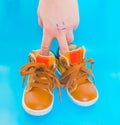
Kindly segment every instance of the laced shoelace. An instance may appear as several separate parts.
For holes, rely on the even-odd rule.
[[[37,88],[51,90],[52,92],[53,88],[58,88],[58,93],[60,97],[60,101],[61,99],[60,84],[59,80],[57,78],[54,73],[54,72],[56,68],[56,66],[51,69],[49,69],[46,65],[42,63],[30,62],[31,63],[27,64],[20,69],[20,73],[23,77],[22,85],[23,87],[26,79],[26,76],[31,76],[31,79],[33,79],[28,81],[31,82],[30,85],[29,89],[26,91],[28,92],[32,90],[33,88]]]
[[[93,59],[89,58],[91,59],[85,60],[85,58],[82,62],[74,64],[70,64],[70,66],[66,65],[68,64],[62,63],[62,64],[65,68],[66,70],[62,75],[60,79],[62,86],[62,87],[66,88],[71,89],[71,93],[72,92],[81,84],[85,83],[85,80],[88,80],[90,75],[91,77],[92,75],[92,80],[94,83],[94,75],[92,74],[92,70],[94,62]],[[89,63],[87,62],[91,63],[91,65],[90,69],[86,68],[86,63]]]

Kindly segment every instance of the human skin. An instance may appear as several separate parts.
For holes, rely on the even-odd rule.
[[[74,39],[73,30],[76,29],[79,23],[78,3],[78,1],[76,0],[41,0],[39,1],[38,10],[38,21],[39,25],[43,28],[43,35],[41,49],[41,55],[48,56],[49,54],[50,45],[51,45],[53,39],[57,39],[59,44],[60,49],[60,53],[63,54],[67,51],[69,51],[68,46],[68,44],[72,42]]]

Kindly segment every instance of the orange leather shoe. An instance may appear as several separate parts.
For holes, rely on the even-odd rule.
[[[28,113],[32,115],[39,116],[44,115],[51,111],[53,104],[54,100],[54,96],[52,90],[57,87],[59,91],[58,91],[60,96],[60,84],[57,78],[54,73],[55,70],[57,65],[56,60],[53,54],[51,53],[50,52],[50,56],[41,56],[39,53],[41,52],[38,50],[30,53],[29,57],[30,63],[27,64],[20,69],[20,72],[23,77],[23,85],[25,81],[25,77],[28,76],[28,81],[27,85],[23,94],[22,103],[24,110]]]
[[[61,74],[60,82],[62,87],[67,89],[67,92],[69,96],[73,101],[75,103],[81,106],[89,106],[94,104],[98,99],[98,92],[95,86],[91,80],[90,80],[89,76],[91,76],[93,80],[94,78],[94,77],[91,70],[93,65],[94,61],[91,59],[86,60],[85,57],[85,48],[83,47],[81,48],[77,46],[70,44],[69,47],[69,52],[67,52],[63,55],[60,54],[59,59],[58,70]],[[87,62],[91,63],[91,69],[86,68],[86,63],[89,63]]]

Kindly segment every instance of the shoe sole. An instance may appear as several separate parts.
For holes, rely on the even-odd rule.
[[[26,106],[25,102],[24,101],[24,95],[23,93],[22,103],[23,109],[29,114],[35,116],[42,116],[48,114],[52,109],[54,100],[54,96],[53,95],[53,100],[50,106],[47,108],[43,110],[34,110]]]

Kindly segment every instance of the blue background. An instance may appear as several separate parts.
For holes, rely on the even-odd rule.
[[[0,125],[64,125],[111,125],[115,124],[120,125],[120,61],[120,4],[120,0],[79,0],[80,16],[81,20],[80,24],[78,28],[74,33],[75,38],[74,43],[80,46],[85,45],[87,52],[87,58],[90,57],[94,58],[95,62],[94,70],[93,71],[95,75],[96,81],[96,85],[98,89],[100,96],[98,102],[94,105],[86,108],[77,106],[69,99],[67,94],[65,90],[61,89],[62,93],[62,104],[60,104],[59,98],[56,90],[54,90],[55,100],[54,104],[53,109],[50,113],[46,115],[41,117],[37,117],[31,116],[24,112],[21,105],[21,101],[23,90],[21,86],[22,77],[20,76],[19,71],[21,66],[28,62],[28,54],[31,50],[40,48],[42,36],[42,29],[38,26],[37,19],[37,11],[38,0],[0,0]],[[51,49],[55,52],[57,51],[58,45],[55,40],[52,44]]]

